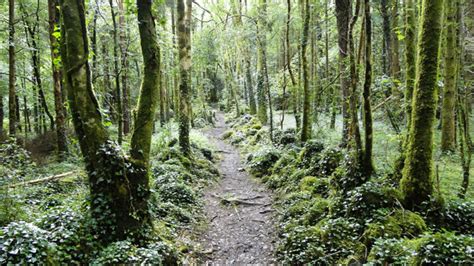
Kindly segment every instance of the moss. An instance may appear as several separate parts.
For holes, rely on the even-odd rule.
[[[433,129],[437,104],[437,77],[440,36],[442,26],[441,21],[443,6],[443,0],[423,0],[420,18],[421,25],[419,29],[418,44],[418,52],[415,85],[412,104],[412,115],[403,176],[400,182],[400,186],[404,196],[404,203],[409,208],[414,208],[420,205],[424,201],[428,201],[433,191]]]
[[[378,238],[375,242],[367,258],[367,262],[372,264],[381,265],[404,265],[409,264],[412,259],[420,239],[411,240],[405,239],[388,239]]]
[[[373,218],[374,215],[377,214],[377,210],[384,208],[394,208],[398,207],[401,196],[399,191],[394,187],[388,184],[386,184],[380,181],[370,181],[350,191],[342,198],[339,199],[342,201],[339,205],[342,209],[336,211],[340,214],[349,217],[353,217],[360,219]]]
[[[263,148],[256,152],[248,164],[251,174],[257,177],[262,177],[271,174],[271,169],[275,163],[279,160],[281,156],[281,152],[275,149],[271,148]]]
[[[300,184],[299,186],[301,191],[307,191],[313,194],[322,194],[326,195],[326,193],[328,190],[328,179],[326,178],[317,178],[313,176],[307,176],[302,179],[301,178]]]
[[[423,218],[419,215],[410,211],[396,210],[394,213],[387,217],[385,217],[381,220],[377,222],[370,223],[364,233],[364,237],[363,238],[366,245],[371,246],[377,238],[401,238],[403,237],[412,238],[416,237],[426,231],[427,227]]]
[[[306,225],[314,225],[318,223],[319,221],[327,216],[329,212],[329,200],[319,197],[315,197],[311,200],[312,204],[303,215],[303,224]]]

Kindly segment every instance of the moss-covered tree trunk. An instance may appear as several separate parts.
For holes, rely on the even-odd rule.
[[[416,25],[415,0],[406,0],[405,7],[405,61],[406,70],[405,93],[405,99],[407,126],[409,130],[411,122],[411,117],[413,93],[416,71]]]
[[[311,136],[311,94],[309,86],[309,74],[307,53],[308,39],[309,30],[310,10],[309,0],[304,0],[304,10],[303,29],[301,41],[302,64],[303,84],[303,114],[301,136],[301,141],[304,142],[310,138]]]
[[[350,85],[349,62],[348,44],[349,22],[351,15],[351,1],[347,0],[336,0],[336,12],[338,35],[339,59],[340,87],[342,94],[341,102],[342,102],[343,129],[342,132],[342,144],[347,145],[349,134],[350,113],[349,108]]]
[[[458,54],[457,39],[457,0],[445,1],[445,10],[447,26],[446,31],[446,43],[444,57],[445,62],[444,69],[444,83],[443,98],[441,114],[441,149],[443,152],[454,151],[456,147],[455,117],[456,109],[456,94],[458,67],[457,52]]]
[[[412,113],[411,124],[404,168],[400,186],[404,196],[405,205],[410,208],[414,208],[429,199],[433,191],[433,185],[432,181],[433,173],[433,130],[437,100],[437,79],[439,48],[441,28],[441,20],[443,8],[443,0],[423,0],[420,21],[417,51],[417,67],[412,107]]]
[[[186,15],[189,11],[185,9],[191,7],[184,2],[190,0],[177,0],[177,31],[179,55],[179,72],[180,76],[179,85],[180,98],[179,103],[180,106],[179,111],[179,143],[183,153],[189,155],[191,151],[190,146],[189,134],[190,128],[190,101],[191,79],[191,56],[190,31],[189,29],[191,20]]]
[[[390,55],[391,61],[391,76],[396,80],[395,84],[398,83],[400,76],[400,69],[399,46],[398,32],[399,24],[398,26],[399,16],[399,0],[391,0],[391,39],[390,37],[391,45]]]
[[[291,0],[287,0],[287,11],[286,30],[285,34],[286,50],[286,62],[291,82],[292,101],[294,117],[295,117],[296,129],[299,130],[300,126],[299,108],[298,91],[298,87],[293,73],[291,64],[292,62],[290,39],[290,34],[291,12]]]
[[[373,139],[373,121],[372,117],[371,96],[372,70],[372,29],[371,8],[369,0],[365,0],[364,6],[365,26],[366,33],[365,34],[365,74],[364,83],[363,98],[364,120],[365,135],[364,136],[365,143],[363,163],[363,170],[366,175],[369,176],[371,175],[374,169],[372,157]]]
[[[257,116],[261,123],[264,124],[268,123],[267,106],[265,74],[266,68],[265,70],[266,61],[265,63],[266,37],[266,0],[259,0],[258,5],[259,14],[257,22],[257,42],[258,46],[257,59],[257,69],[258,73],[257,78]]]
[[[15,37],[14,39],[15,31],[15,0],[8,0],[9,8],[9,16],[8,20],[9,24],[8,50],[9,66],[9,95],[8,99],[9,107],[9,134],[12,138],[16,136],[17,119],[16,112],[16,78],[15,55]]]
[[[357,110],[359,97],[358,86],[359,73],[355,55],[354,32],[355,27],[358,19],[361,4],[361,0],[356,0],[355,13],[352,17],[349,27],[348,39],[348,43],[350,68],[350,85],[349,106],[350,118],[349,137],[350,145],[356,152],[357,160],[359,164],[362,163],[362,146],[359,123],[358,114]]]
[[[65,118],[66,120],[65,108],[63,102],[64,97],[62,91],[60,63],[59,43],[55,35],[56,28],[59,27],[59,13],[56,7],[59,5],[59,1],[55,0],[48,0],[49,29],[49,33],[51,52],[52,70],[53,82],[54,100],[56,116],[55,118],[56,126],[57,147],[59,156],[62,160],[68,151]]]
[[[155,26],[152,13],[151,2],[147,0],[137,0],[139,27],[145,70],[138,107],[136,122],[132,138],[131,159],[124,155],[120,148],[111,141],[103,124],[98,102],[92,89],[90,69],[88,61],[89,51],[86,24],[84,0],[60,0],[60,9],[62,17],[63,45],[62,49],[63,63],[67,93],[74,125],[89,176],[91,213],[97,227],[96,231],[105,242],[130,237],[136,239],[145,238],[150,224],[150,218],[148,208],[149,187],[148,180],[149,155],[155,108],[158,104],[159,82],[157,77],[159,70],[159,53]]]
[[[113,28],[112,34],[113,42],[114,77],[115,81],[115,92],[117,123],[118,139],[118,143],[121,144],[123,139],[123,114],[122,95],[120,79],[119,56],[119,47],[118,32],[118,28],[116,20],[116,14],[113,2],[113,0],[109,0],[109,4],[111,11],[112,22]]]
[[[246,52],[247,54],[245,59],[246,69],[246,85],[248,93],[250,112],[253,115],[257,113],[257,106],[256,104],[254,91],[252,79],[251,70],[251,66],[250,57],[248,54],[248,48]]]

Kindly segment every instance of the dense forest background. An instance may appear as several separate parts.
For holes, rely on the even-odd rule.
[[[474,84],[474,0],[234,0],[224,1],[202,0],[47,0],[0,0],[0,263],[205,263],[343,263],[474,264],[474,192],[470,176],[472,145],[472,95]],[[220,217],[235,215],[236,224],[242,228],[264,227],[252,247],[242,247],[222,232],[240,229],[226,226]],[[244,195],[242,189],[265,191],[265,196]],[[220,249],[212,246],[218,237],[231,244]],[[232,188],[231,192],[213,190],[216,185]],[[254,209],[260,206],[271,207],[267,212]]]

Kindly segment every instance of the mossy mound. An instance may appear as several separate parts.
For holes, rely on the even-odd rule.
[[[466,235],[457,235],[453,232],[444,231],[446,232],[431,234],[425,234],[419,238],[411,239],[401,238],[403,239],[396,239],[390,238],[386,239],[380,238],[376,241],[368,257],[368,262],[379,265],[394,264],[425,265],[472,265],[474,262],[474,237]]]
[[[421,216],[417,214],[410,211],[404,210],[396,210],[389,216],[384,217],[378,221],[368,224],[366,229],[363,235],[364,237],[364,241],[367,246],[371,246],[377,238],[382,238],[404,238],[402,237],[412,238],[416,237],[426,231],[427,227],[425,222]]]
[[[248,162],[247,164],[249,168],[251,174],[257,177],[262,177],[271,174],[271,169],[275,163],[279,160],[281,156],[281,152],[279,150],[272,148],[264,148],[259,150],[252,156],[248,158]]]
[[[391,209],[400,207],[401,194],[395,187],[388,185],[382,181],[370,181],[350,191],[345,195],[339,199],[340,203],[334,206],[338,209],[333,212],[348,217],[354,217],[358,219],[365,220],[369,218],[374,218],[374,217],[379,209]]]

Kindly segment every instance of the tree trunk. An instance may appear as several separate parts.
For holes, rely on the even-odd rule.
[[[59,1],[55,0],[48,0],[49,28],[49,33],[51,52],[52,69],[53,83],[54,99],[56,115],[56,126],[57,146],[59,158],[63,159],[68,150],[67,145],[67,139],[65,121],[65,111],[63,103],[63,97],[61,89],[62,84],[61,83],[60,60],[61,60],[59,50],[60,49],[58,40],[55,36],[55,28],[59,27],[59,15],[57,9],[58,4],[59,6]]]
[[[366,29],[365,38],[365,72],[364,85],[363,98],[364,118],[365,136],[364,134],[365,145],[363,163],[363,171],[366,176],[370,176],[374,172],[374,167],[372,157],[373,135],[372,106],[371,108],[371,93],[372,71],[372,24],[371,13],[370,0],[365,0],[364,8],[365,18],[365,31]]]
[[[358,107],[358,101],[359,95],[357,90],[359,74],[355,56],[354,33],[354,29],[359,15],[360,9],[361,0],[357,0],[355,9],[355,13],[350,22],[348,39],[349,47],[350,75],[351,85],[351,89],[349,98],[350,120],[349,137],[350,143],[353,147],[357,153],[357,159],[358,163],[362,163],[362,146],[360,133],[359,122],[357,111]]]
[[[267,124],[268,120],[267,111],[266,90],[265,81],[266,77],[265,72],[266,60],[265,56],[266,44],[266,0],[259,0],[258,4],[259,14],[257,21],[257,46],[258,44],[257,63],[258,72],[257,81],[257,99],[258,103],[257,110],[257,116],[262,124]]]
[[[444,57],[445,62],[444,73],[444,86],[441,119],[441,149],[443,152],[454,151],[456,147],[455,135],[456,135],[455,129],[456,97],[456,93],[458,69],[458,65],[457,54],[458,50],[457,43],[457,17],[456,19],[457,11],[457,0],[450,0],[445,2],[445,11],[447,21],[446,38],[446,43]]]
[[[9,46],[8,50],[9,58],[9,134],[12,138],[16,136],[17,121],[16,112],[16,79],[15,56],[15,41],[14,37],[15,31],[15,0],[9,0],[9,35],[8,40]]]
[[[302,56],[303,82],[303,117],[301,135],[301,141],[304,142],[310,138],[311,138],[311,94],[309,86],[309,75],[307,55],[308,36],[309,32],[310,9],[309,0],[305,0],[304,9],[304,13],[303,30],[301,42]]]
[[[113,0],[109,0],[109,4],[111,9],[111,13],[113,28],[113,42],[114,64],[115,91],[116,100],[117,116],[118,138],[118,142],[121,146],[123,138],[123,117],[122,94],[120,80],[119,58],[119,54],[118,49],[119,49],[118,31],[118,27],[116,21],[116,16],[113,4]]]
[[[250,55],[249,57],[248,52],[247,50],[246,63],[246,84],[248,93],[250,109],[250,114],[254,115],[257,111],[257,107],[256,105],[254,91],[251,73],[251,68]]]
[[[159,64],[156,31],[154,24],[150,1],[144,0],[137,0],[139,26],[143,56],[145,65],[145,73],[138,106],[136,124],[132,138],[131,159],[123,155],[119,147],[110,141],[107,131],[103,125],[99,105],[92,89],[90,69],[88,61],[89,52],[84,5],[84,0],[61,0],[61,13],[63,20],[64,56],[63,65],[74,125],[85,161],[89,177],[91,200],[91,212],[97,226],[97,233],[105,242],[125,239],[129,237],[137,240],[145,237],[149,233],[150,217],[148,209],[149,186],[148,181],[149,154],[153,121],[153,115],[156,108],[159,90],[157,74],[159,69]]]
[[[336,0],[336,11],[338,35],[339,57],[340,86],[342,94],[342,112],[343,120],[342,141],[342,145],[346,146],[348,141],[349,135],[349,130],[350,114],[349,107],[350,85],[349,63],[348,42],[349,25],[349,21],[351,14],[351,4],[350,0]]]
[[[388,3],[389,0],[381,0],[381,7],[380,9],[383,22],[382,23],[383,36],[382,61],[382,68],[383,74],[388,75],[390,74],[391,58],[391,27]]]
[[[191,6],[184,3],[191,0],[177,0],[177,30],[179,54],[179,72],[180,76],[179,85],[180,98],[179,102],[180,106],[179,111],[179,142],[182,152],[187,155],[191,153],[189,136],[190,126],[190,104],[191,71],[190,73],[191,65],[191,59],[190,26],[191,18],[186,15],[191,11],[185,9]]]
[[[293,109],[293,113],[295,118],[296,128],[298,131],[300,127],[299,107],[298,109],[299,104],[298,97],[298,88],[292,69],[291,65],[292,61],[290,40],[289,35],[290,31],[291,13],[291,0],[287,0],[287,15],[285,40],[287,49],[286,54],[286,62],[292,86],[291,85],[292,89]]]
[[[416,48],[415,44],[416,40],[416,25],[415,0],[406,0],[405,15],[405,47],[406,67],[405,100],[406,110],[407,126],[408,130],[410,128],[411,120],[412,104],[414,84],[416,72]]]
[[[404,198],[405,205],[410,208],[414,208],[420,205],[424,201],[428,200],[433,191],[433,185],[432,181],[433,173],[433,130],[436,106],[438,61],[441,26],[441,20],[443,8],[443,0],[423,0],[422,7],[417,51],[418,53],[417,70],[414,93],[413,97],[411,125],[403,174],[400,185]]]
[[[122,111],[123,115],[122,119],[123,123],[123,134],[127,136],[130,132],[130,125],[131,121],[129,92],[128,83],[128,70],[129,66],[128,59],[128,52],[127,35],[128,29],[126,28],[125,13],[124,5],[123,0],[118,0],[119,14],[119,28],[120,32],[119,37],[119,42],[121,53],[121,67],[122,105]]]
[[[399,10],[398,6],[400,0],[392,0],[391,3],[391,47],[390,55],[391,59],[391,77],[399,81],[400,77],[400,71],[399,48],[399,43],[397,30],[398,30]],[[397,83],[399,82],[394,82]]]

